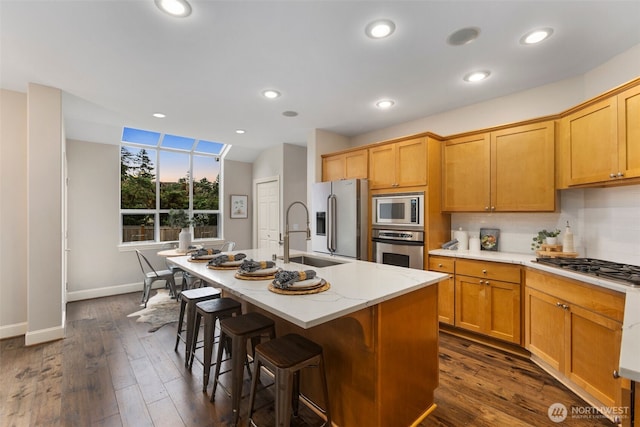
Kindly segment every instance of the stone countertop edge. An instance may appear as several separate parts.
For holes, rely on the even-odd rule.
[[[536,256],[532,254],[487,251],[475,252],[464,250],[460,251],[456,250],[435,249],[428,252],[431,255],[495,262],[517,264],[587,283],[619,292],[624,293],[638,289],[612,281],[555,267],[542,264],[536,262]]]
[[[304,255],[345,262],[345,263],[327,267],[312,267],[295,263],[286,264],[279,258],[275,265],[286,270],[315,270],[318,276],[330,283],[331,288],[323,293],[304,295],[281,295],[268,290],[269,280],[242,280],[235,277],[236,270],[218,270],[208,269],[206,263],[190,263],[187,256],[167,258],[167,262],[178,266],[203,279],[215,287],[221,287],[231,294],[303,328],[307,329],[360,310],[437,283],[448,278],[448,274],[431,271],[405,268],[307,252],[292,251],[292,255]],[[250,258],[258,260],[271,259],[271,251],[249,250],[232,251],[245,253]]]
[[[621,376],[636,381],[640,381],[640,289],[635,288],[627,292],[625,302],[625,307],[622,334],[622,341],[620,353],[619,372]]]

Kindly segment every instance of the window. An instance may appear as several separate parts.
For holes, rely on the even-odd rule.
[[[220,180],[220,160],[227,151],[227,146],[219,143],[124,127],[122,138],[120,164],[121,171],[120,204],[121,243],[142,242],[158,242],[177,241],[180,229],[169,226],[168,219],[170,209],[183,209],[194,221],[191,226],[194,239],[218,238],[221,234],[219,228],[221,211],[219,198]]]

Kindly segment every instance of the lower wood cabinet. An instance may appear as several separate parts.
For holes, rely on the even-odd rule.
[[[535,356],[607,407],[622,406],[622,391],[625,380],[614,378],[613,372],[618,369],[624,306],[624,294],[529,269],[526,273],[525,298],[525,347]]]
[[[438,306],[439,322],[454,325],[455,295],[455,279],[454,275],[455,271],[455,258],[434,256],[429,256],[429,270],[445,273],[449,273],[449,279],[438,283]]]
[[[521,270],[519,266],[490,262],[458,259],[456,263],[455,286],[455,326],[469,330],[512,343],[521,344],[521,289],[520,284]]]

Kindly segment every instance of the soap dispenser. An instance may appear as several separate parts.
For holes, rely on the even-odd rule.
[[[563,239],[563,252],[573,252],[575,251],[574,244],[574,237],[569,224],[568,220],[567,223]]]

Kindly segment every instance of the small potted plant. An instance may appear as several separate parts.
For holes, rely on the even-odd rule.
[[[544,229],[539,231],[537,235],[533,237],[533,241],[531,245],[531,249],[535,251],[540,248],[544,244],[557,244],[557,236],[562,232],[558,229],[552,230],[548,230]]]
[[[168,225],[174,228],[181,228],[178,238],[179,244],[178,251],[187,253],[186,252],[188,248],[191,243],[191,235],[189,227],[192,222],[188,215],[186,211],[182,209],[176,210],[172,208],[169,212],[167,221]]]

